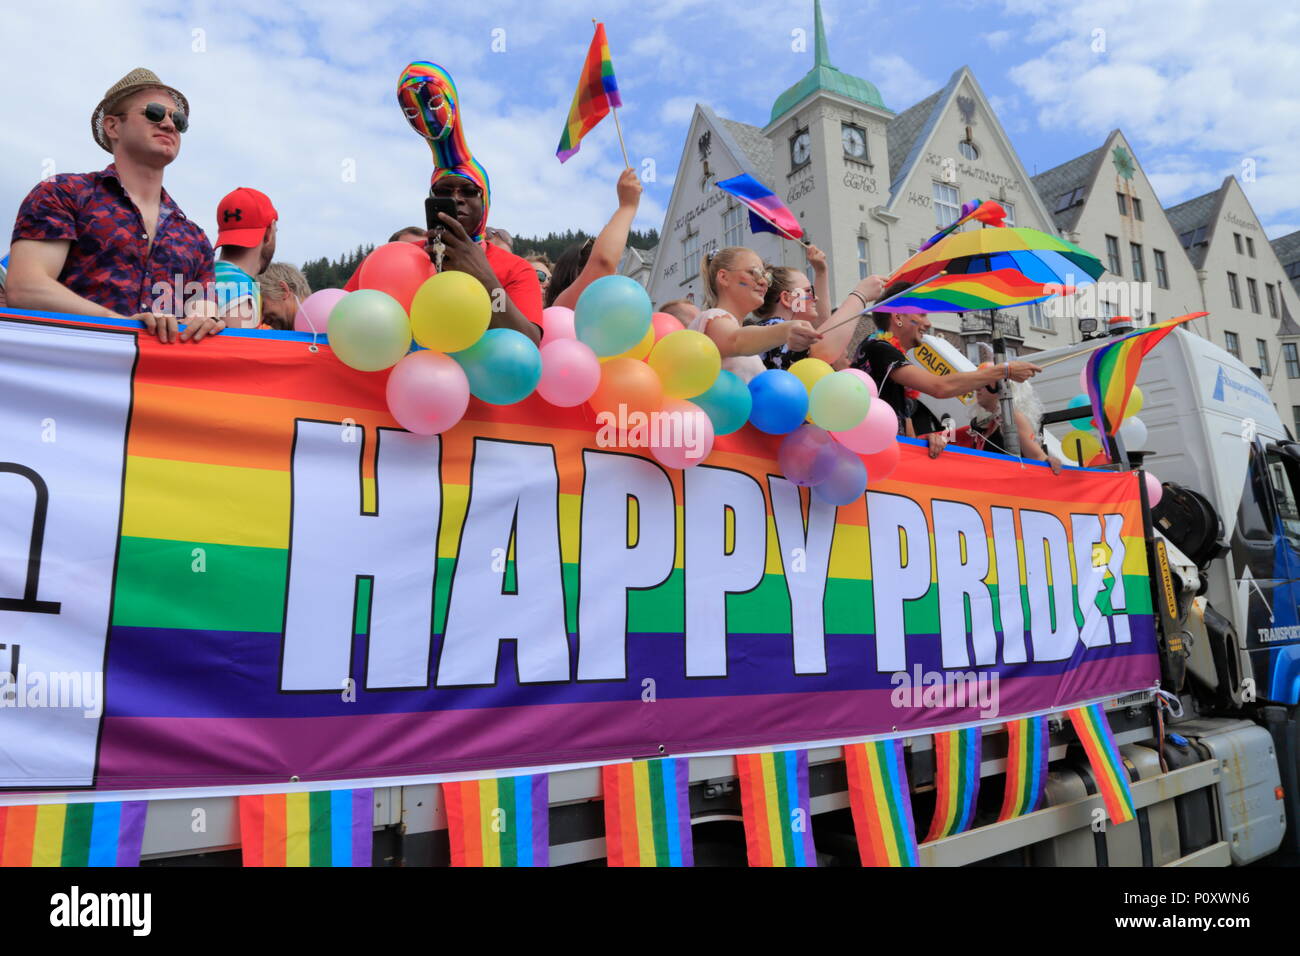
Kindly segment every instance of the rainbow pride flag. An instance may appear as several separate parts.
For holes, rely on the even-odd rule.
[[[1084,707],[1068,710],[1069,718],[1086,752],[1112,824],[1121,824],[1135,819],[1135,811],[1128,776],[1101,703],[1097,703]]]
[[[0,807],[0,867],[135,867],[139,865],[142,841],[147,812],[147,801],[58,804]]]
[[[622,105],[603,23],[597,23],[583,67],[557,151],[557,156],[562,164],[578,152],[582,138],[602,120],[611,110]]]
[[[549,774],[541,774],[443,783],[443,793],[447,814],[452,866],[544,867],[549,865]]]
[[[1100,423],[1104,420],[1108,434],[1114,435],[1121,425],[1128,402],[1137,380],[1143,358],[1179,324],[1207,315],[1207,312],[1194,312],[1135,331],[1091,353],[1086,366],[1085,380],[1095,422]]]
[[[372,859],[374,809],[373,789],[363,789],[240,796],[239,801],[240,828],[244,867],[369,867]]]
[[[1050,733],[1046,716],[1036,716],[1008,722],[1006,726],[1008,741],[1006,780],[1003,804],[998,818],[999,822],[1032,812],[1039,808],[1045,789],[1049,758]]]
[[[928,249],[940,240],[969,222],[978,221],[987,226],[996,227],[1005,227],[1006,209],[994,200],[983,201],[975,199],[963,204],[958,217],[955,221],[934,235],[918,248],[918,253]]]
[[[813,867],[818,865],[812,835],[807,750],[795,750],[773,753],[736,755],[737,775],[740,782],[744,825],[750,866],[790,866]]]
[[[979,727],[974,727],[934,734],[936,806],[929,831],[923,842],[929,842],[963,832],[971,827],[975,813],[980,781],[982,732]]]
[[[751,233],[766,232],[773,233],[788,239],[797,240],[803,237],[804,231],[796,216],[770,189],[749,174],[741,174],[729,179],[716,182],[717,187],[735,197],[748,209]]]
[[[1074,287],[1049,284],[1033,281],[1016,269],[998,269],[986,272],[955,274],[941,274],[872,306],[873,311],[904,313],[953,312],[1007,308],[1040,302],[1059,294],[1073,295]]]
[[[602,766],[605,809],[607,856],[608,865],[622,867],[688,867],[694,865],[690,823],[689,794],[689,760],[682,758],[663,758]]]
[[[844,751],[849,787],[850,802],[862,865],[875,867],[918,866],[919,862],[908,780],[904,760],[904,742],[900,739],[845,745]]]

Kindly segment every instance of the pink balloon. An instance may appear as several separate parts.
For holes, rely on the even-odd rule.
[[[1080,389],[1084,394],[1088,394],[1087,364],[1086,360],[1079,376]]]
[[[1163,493],[1162,483],[1156,476],[1149,472],[1145,472],[1144,477],[1149,506],[1153,508],[1158,504],[1162,497]]]
[[[651,445],[652,454],[659,462],[669,468],[678,469],[692,467],[707,458],[713,447],[714,433],[711,418],[698,406],[685,400],[668,399],[660,410],[652,415],[652,423],[657,422],[657,429],[652,429],[652,438],[657,432],[658,442]]]
[[[867,386],[873,399],[878,397],[878,390],[876,384],[870,375],[861,369],[853,368],[848,368],[844,370],[861,379]]]
[[[590,347],[574,338],[560,338],[543,345],[540,350],[542,369],[536,391],[549,403],[558,407],[573,407],[588,401],[600,383],[602,366],[598,358]]]
[[[574,311],[568,308],[557,306],[552,306],[543,310],[542,317],[543,336],[541,342],[542,347],[559,339],[576,339]]]
[[[656,343],[666,335],[676,331],[680,331],[685,327],[681,321],[671,314],[661,312],[657,312],[652,315],[652,326],[654,330],[654,336]]]
[[[294,319],[294,330],[299,331],[326,334],[330,312],[340,299],[347,294],[343,289],[327,288],[313,293],[301,302]]]
[[[866,416],[860,424],[852,429],[840,432],[831,432],[832,436],[850,449],[864,455],[872,455],[884,450],[898,435],[898,417],[886,401],[872,399]]]
[[[470,395],[468,380],[460,364],[445,354],[429,350],[423,350],[406,355],[391,369],[386,389],[389,411],[402,427],[415,434],[432,435],[446,431],[458,423],[465,413]]]
[[[408,313],[415,293],[426,280],[436,271],[424,247],[410,242],[398,241],[384,244],[373,250],[362,262],[358,274],[358,288],[384,291],[397,300]]]

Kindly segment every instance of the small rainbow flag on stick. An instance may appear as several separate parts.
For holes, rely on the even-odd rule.
[[[581,139],[607,115],[622,104],[603,23],[596,23],[593,37],[583,67],[557,151],[557,156],[562,164],[579,151]],[[627,164],[626,150],[623,156]],[[623,140],[619,131],[620,145]]]
[[[1089,706],[1068,710],[1069,718],[1087,754],[1111,823],[1120,824],[1133,820],[1135,813],[1128,775],[1101,704],[1097,703]]]
[[[139,865],[147,808],[146,801],[0,807],[0,867],[135,867]]]
[[[369,867],[372,859],[374,811],[373,790],[363,789],[240,796],[239,808],[243,862],[245,867]]]
[[[1180,324],[1207,315],[1207,312],[1194,312],[1135,331],[1091,353],[1086,368],[1085,379],[1095,421],[1101,424],[1103,412],[1108,435],[1113,435],[1118,431],[1144,358],[1152,349]]]
[[[740,755],[735,757],[740,785],[749,865],[765,867],[790,866],[812,867],[818,865],[812,835],[807,750]]]
[[[918,866],[919,860],[908,780],[904,760],[904,744],[901,739],[846,745],[844,749],[851,807],[863,866],[883,867]]]
[[[973,823],[980,783],[981,749],[982,734],[980,728],[975,727],[934,734],[936,805],[929,832],[923,842],[930,842],[966,831]]]
[[[602,766],[605,808],[607,860],[609,866],[632,867],[693,867],[693,846],[691,838],[689,800],[689,760],[682,758],[663,758],[652,760]]]
[[[443,792],[447,814],[452,866],[544,867],[549,865],[549,776],[544,774],[443,783]]]
[[[1008,722],[1006,726],[1008,745],[1004,801],[998,818],[1000,822],[1035,811],[1039,807],[1045,790],[1049,753],[1050,734],[1046,715]]]

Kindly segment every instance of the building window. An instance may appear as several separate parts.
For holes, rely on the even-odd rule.
[[[1103,312],[1103,316],[1107,318],[1116,317],[1119,315],[1117,303],[1109,300],[1103,300],[1101,304]]]
[[[1128,197],[1123,192],[1117,192],[1116,194],[1119,213],[1122,216],[1126,216],[1129,214],[1128,205]]]
[[[1255,249],[1253,241],[1253,238],[1248,236],[1245,239],[1248,255],[1253,258],[1255,257]]]
[[[958,218],[961,204],[959,191],[956,187],[939,181],[933,181],[933,198],[937,227],[941,229],[951,225]]]
[[[1133,277],[1137,282],[1145,281],[1145,269],[1142,248],[1141,244],[1130,243],[1130,247],[1133,270]]]
[[[1057,201],[1054,213],[1059,213],[1075,205],[1082,203],[1086,188],[1081,186],[1060,195]]]
[[[1169,289],[1169,282],[1165,254],[1162,250],[1153,249],[1153,254],[1156,278],[1158,286],[1163,289]]]
[[[1184,248],[1189,250],[1194,246],[1206,244],[1207,226],[1201,226],[1191,230],[1179,234],[1179,239]]]
[[[968,160],[977,160],[980,155],[979,151],[975,144],[969,140],[964,140],[959,143],[959,152],[962,157]]]
[[[870,275],[868,259],[868,250],[867,239],[864,237],[857,237],[857,250],[859,265],[859,278],[863,279]]]
[[[1257,314],[1261,313],[1257,283],[1255,279],[1251,278],[1247,278],[1246,282],[1250,303],[1251,311]]]
[[[1300,406],[1293,406],[1293,419],[1296,429],[1296,434],[1300,436]]]
[[[1113,236],[1107,235],[1105,236],[1109,266],[1109,270],[1116,275],[1122,275],[1122,269],[1119,252],[1118,239]]]
[[[1229,291],[1232,307],[1237,308],[1241,308],[1241,301],[1237,277],[1234,273],[1228,272],[1227,274]]]
[[[1030,328],[1048,332],[1054,331],[1053,321],[1051,317],[1044,312],[1041,303],[1034,303],[1028,306],[1029,324]]]
[[[1016,226],[1015,217],[1015,205],[1011,202],[1003,200],[998,200],[999,204],[1005,209],[1006,213],[1004,221],[1005,226],[1012,227]]]
[[[1237,233],[1233,233],[1234,240],[1236,251],[1239,255],[1243,253],[1243,243],[1241,234]]]
[[[1138,197],[1132,197],[1131,199],[1133,214],[1134,218],[1139,221],[1143,221],[1144,217],[1143,217],[1141,201]]]
[[[698,274],[700,266],[700,237],[698,232],[688,235],[682,240],[683,246],[683,271],[684,281],[694,277]]]
[[[1296,379],[1300,378],[1300,354],[1298,354],[1296,343],[1286,343],[1282,347],[1287,373],[1288,379]]]
[[[1300,278],[1300,259],[1287,264],[1284,268],[1286,276],[1290,279],[1295,279]]]
[[[737,204],[725,210],[723,214],[722,219],[724,237],[723,241],[727,247],[740,246],[744,244],[744,207]]]
[[[1270,317],[1274,318],[1278,318],[1278,310],[1276,290],[1274,285],[1270,283],[1266,283],[1266,294]]]
[[[1259,366],[1262,376],[1271,375],[1267,342],[1261,339],[1257,339],[1257,350],[1259,361]]]
[[[1232,354],[1236,358],[1240,359],[1240,352],[1238,335],[1230,331],[1225,331],[1225,346],[1228,352]]]

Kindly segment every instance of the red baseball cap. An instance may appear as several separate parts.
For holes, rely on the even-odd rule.
[[[246,248],[256,246],[262,242],[267,228],[278,219],[278,214],[268,197],[260,191],[246,187],[240,187],[227,194],[219,203],[217,212],[218,234],[214,247],[219,247],[227,245]]]

